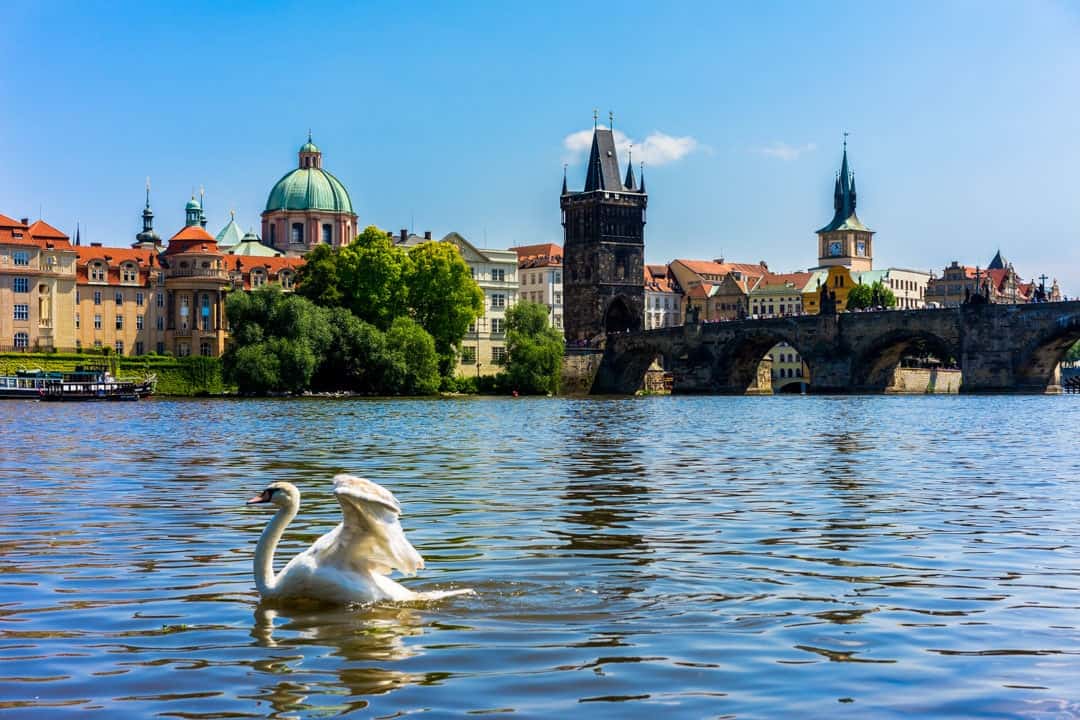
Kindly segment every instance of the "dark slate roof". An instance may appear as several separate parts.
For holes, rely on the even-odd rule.
[[[1005,269],[1008,263],[1004,258],[999,249],[987,267],[990,270],[1001,270]]]
[[[584,191],[589,192],[599,190],[620,191],[624,190],[621,180],[613,135],[610,129],[595,128]]]
[[[849,170],[848,160],[845,146],[843,153],[841,168],[834,185],[834,215],[830,223],[817,231],[819,233],[850,229],[861,230],[869,230],[859,220],[856,214],[857,194],[853,172]]]

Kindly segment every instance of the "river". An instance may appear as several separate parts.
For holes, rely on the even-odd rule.
[[[752,398],[365,400],[175,400],[77,405],[6,401],[0,426],[0,717],[217,718],[503,714],[515,717],[1016,717],[1051,718],[1080,716],[1080,404],[1075,397],[776,397]],[[474,587],[478,595],[409,606],[279,609],[260,606],[251,575],[254,545],[270,513],[243,503],[274,479],[299,485],[304,503],[278,550],[278,566],[340,520],[329,478],[346,470],[389,487],[404,507],[402,525],[428,566],[404,583],[416,590]]]

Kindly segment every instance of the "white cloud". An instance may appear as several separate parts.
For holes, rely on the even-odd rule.
[[[752,150],[764,156],[787,161],[797,160],[802,154],[812,152],[816,150],[816,146],[813,142],[802,146],[793,146],[780,141],[776,141],[766,146]]]
[[[624,162],[632,144],[634,163],[643,162],[647,165],[660,165],[676,161],[694,152],[707,149],[691,136],[676,137],[659,131],[652,132],[642,141],[635,141],[619,130],[615,130],[613,134],[620,161]],[[576,162],[591,149],[593,130],[582,130],[569,134],[564,138],[563,143],[566,153],[564,160],[571,163]]]

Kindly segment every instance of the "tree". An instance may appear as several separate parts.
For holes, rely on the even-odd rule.
[[[506,371],[508,385],[519,392],[529,394],[554,394],[558,392],[561,376],[564,347],[564,341],[561,335],[549,325],[548,310],[546,305],[529,302],[520,302],[507,311],[507,347],[508,361]]]
[[[297,270],[297,294],[302,296],[323,307],[332,307],[341,305],[346,299],[342,288],[339,274],[338,251],[330,246],[319,244],[306,255],[304,264]]]
[[[415,395],[428,395],[437,392],[440,384],[439,362],[434,339],[416,321],[403,317],[395,320],[386,334],[386,343],[388,348],[389,364],[387,370],[386,389],[394,394]]]
[[[338,265],[338,274],[344,296],[342,303],[358,317],[384,331],[388,329],[396,318],[406,315],[409,309],[407,280],[410,263],[409,255],[402,248],[395,246],[385,232],[374,226],[368,226],[352,243],[341,249]]]
[[[879,279],[871,286],[872,298],[871,306],[875,307],[890,308],[895,307],[897,301],[894,292],[883,284]]]
[[[849,290],[846,300],[846,310],[855,310],[866,309],[872,305],[872,292],[870,286],[862,284],[857,284]]]
[[[332,333],[332,340],[312,381],[313,390],[336,391],[346,390],[368,394],[384,392],[384,378],[389,361],[385,335],[372,325],[361,320],[346,308],[331,308],[326,311]]]
[[[472,277],[471,272],[456,246],[450,242],[423,242],[409,251],[410,264],[407,269],[406,280],[409,304],[414,318],[433,338],[439,359],[440,375],[447,376],[452,374],[461,342],[470,324],[480,317],[484,308],[484,294]]]

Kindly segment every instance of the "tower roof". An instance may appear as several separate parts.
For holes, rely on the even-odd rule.
[[[834,215],[831,221],[825,226],[816,232],[820,233],[829,232],[840,230],[853,230],[870,231],[856,216],[856,207],[857,197],[856,193],[854,175],[849,168],[845,138],[841,167],[834,184]]]
[[[989,270],[1002,270],[1006,268],[1008,264],[1007,260],[1004,258],[999,249],[986,268]]]
[[[221,249],[238,245],[244,238],[244,233],[238,224],[235,220],[235,212],[230,212],[230,220],[219,232],[216,236],[216,241]]]
[[[610,129],[595,128],[585,184],[584,192],[603,190],[620,191],[625,190],[621,181],[613,133]]]

